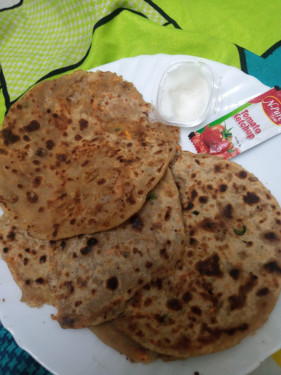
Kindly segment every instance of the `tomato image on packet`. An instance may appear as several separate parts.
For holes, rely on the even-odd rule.
[[[251,100],[230,113],[226,115],[198,130],[189,134],[189,138],[193,145],[197,153],[205,153],[215,155],[224,159],[229,159],[249,149],[281,132],[281,91],[276,90],[278,88],[274,88]]]

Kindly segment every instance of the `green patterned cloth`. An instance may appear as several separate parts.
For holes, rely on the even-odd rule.
[[[240,68],[270,86],[281,85],[281,0],[234,0],[204,0],[110,0],[22,0],[10,9],[2,4],[11,0],[0,0],[0,6],[0,112],[0,124],[12,104],[27,90],[39,81],[52,78],[76,69],[89,69],[125,57],[131,57],[143,54],[155,54],[159,53],[192,55],[206,58]],[[0,324],[0,375],[17,374],[45,374],[48,373],[25,353],[19,349],[5,329]]]
[[[0,78],[3,89],[0,99],[0,123],[5,112],[14,101],[35,83],[47,77],[51,77],[78,68],[88,69],[124,57],[160,53],[193,55],[208,58],[243,69],[271,86],[281,84],[280,62],[281,58],[281,27],[280,29],[281,9],[280,0],[265,1],[259,0],[246,2],[242,0],[232,1],[185,0],[158,0],[154,2],[147,0],[109,0],[105,1],[95,0],[23,0],[18,7],[0,12],[0,63],[3,69]]]

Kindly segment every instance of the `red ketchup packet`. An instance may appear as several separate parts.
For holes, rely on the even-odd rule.
[[[246,103],[230,113],[196,131],[189,134],[189,138],[198,153],[205,153],[215,155],[225,159],[229,159],[241,153],[278,134],[281,133],[281,92],[274,88]]]

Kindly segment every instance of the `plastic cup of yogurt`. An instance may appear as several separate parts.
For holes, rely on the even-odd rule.
[[[192,127],[201,124],[207,116],[214,108],[216,96],[215,81],[215,76],[211,67],[204,62],[200,61],[184,61],[174,63],[167,68],[163,74],[158,87],[155,104],[153,108],[155,120],[158,120],[168,124],[184,127]]]

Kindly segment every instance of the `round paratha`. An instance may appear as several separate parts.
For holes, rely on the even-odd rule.
[[[230,347],[240,342],[244,337],[264,324],[275,305],[281,289],[281,210],[279,205],[271,194],[254,175],[248,172],[238,164],[207,155],[195,155],[183,151],[171,169],[180,192],[187,244],[182,262],[171,276],[163,278],[146,285],[128,302],[122,315],[112,322],[114,326],[143,346],[153,351],[178,357],[187,357],[213,353]]]
[[[76,236],[68,239],[53,241],[38,240],[32,237],[26,232],[9,223],[4,215],[0,227],[0,235],[2,248],[1,255],[7,263],[14,278],[22,291],[22,301],[32,306],[39,306],[45,303],[55,306],[58,310],[56,318],[63,328],[78,328],[97,324],[116,317],[123,309],[127,300],[131,298],[138,289],[152,280],[165,275],[172,271],[176,264],[182,256],[184,247],[184,231],[179,194],[169,168],[157,186],[148,195],[145,203],[140,211],[121,225],[109,231],[86,235]]]
[[[163,175],[176,150],[179,133],[177,128],[158,123],[150,123],[148,119],[149,106],[131,83],[125,81],[114,73],[78,71],[54,80],[39,83],[12,106],[4,121],[0,137],[0,200],[11,221],[37,238],[55,240],[82,234],[87,234],[107,230],[119,225],[139,210],[144,203],[148,192],[156,185]]]

